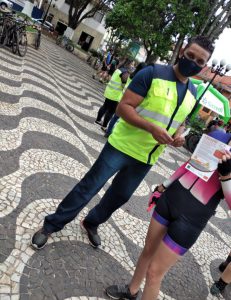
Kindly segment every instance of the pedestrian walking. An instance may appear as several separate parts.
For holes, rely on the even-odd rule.
[[[119,63],[119,59],[115,56],[113,56],[111,61],[109,70],[108,71],[108,80],[110,81],[113,74],[117,68]]]
[[[113,53],[113,49],[109,49],[108,53],[104,56],[102,64],[102,66],[101,70],[100,70],[94,74],[92,76],[94,80],[96,76],[99,76],[99,80],[102,82],[103,82],[107,79],[108,75],[108,70],[110,69],[110,65],[112,58]]]
[[[198,177],[186,168],[187,162],[180,167],[171,177],[158,187],[158,191],[161,195],[154,210],[146,238],[144,248],[140,256],[132,279],[130,284],[121,286],[115,285],[109,286],[106,290],[107,295],[114,299],[136,299],[138,295],[141,284],[144,278],[146,279],[142,299],[143,300],[157,299],[162,280],[171,267],[175,265],[180,258],[193,246],[209,220],[213,216],[220,201],[225,198],[230,210],[231,208],[231,151],[225,151],[220,161],[216,170],[207,182]],[[217,289],[213,286],[213,293],[223,290],[228,283],[231,282],[230,272],[231,268],[227,267],[229,269],[223,273],[219,281],[215,283]],[[225,143],[231,145],[231,134],[227,134],[219,130],[216,138]]]
[[[181,136],[185,128],[183,123],[196,104],[196,89],[188,77],[199,73],[206,64],[214,49],[212,44],[206,37],[195,37],[189,41],[185,49],[181,51],[178,63],[174,66],[160,65],[155,65],[144,68],[134,77],[117,108],[117,113],[120,119],[96,161],[87,173],[61,202],[54,213],[46,216],[42,227],[33,235],[31,243],[33,248],[40,249],[44,247],[48,240],[50,234],[61,230],[65,225],[73,220],[114,174],[115,176],[110,186],[98,204],[92,209],[81,223],[88,236],[91,245],[96,248],[102,243],[97,231],[98,226],[108,220],[112,214],[116,210],[128,201],[132,195],[165,148],[169,144],[175,147],[183,146],[185,139]]]
[[[143,63],[139,63],[136,68],[134,72],[129,76],[125,85],[123,92],[125,92],[127,88],[136,74],[140,71],[146,66],[147,66],[146,63],[142,62]],[[105,137],[109,137],[109,136],[111,133],[114,126],[118,120],[119,118],[120,117],[116,115],[116,112],[111,119],[108,126],[107,130],[105,134]]]
[[[111,119],[116,110],[117,106],[123,95],[123,90],[129,76],[129,73],[127,68],[120,68],[115,71],[111,79],[107,85],[104,94],[105,100],[103,105],[99,109],[95,123],[99,125],[101,125],[101,130],[106,131],[108,123]],[[104,119],[102,124],[101,121],[104,116]]]

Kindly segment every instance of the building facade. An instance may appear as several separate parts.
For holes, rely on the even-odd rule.
[[[101,12],[97,12],[92,18],[88,18],[83,20],[74,32],[73,41],[80,45],[83,50],[88,51],[89,49],[93,49],[97,50],[101,45],[106,31],[105,26],[105,15]],[[69,4],[69,0],[56,0],[58,1],[53,0],[54,4],[50,6],[49,12],[47,17],[47,21],[51,22],[54,26],[57,32],[62,35],[65,31],[68,26],[68,18]],[[83,14],[92,8],[91,4],[87,6],[87,7]],[[49,2],[44,5],[45,11],[49,4]]]

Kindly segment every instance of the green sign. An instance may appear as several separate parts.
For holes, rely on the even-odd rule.
[[[131,54],[133,58],[135,58],[139,52],[140,48],[140,45],[137,43],[133,42],[131,43],[130,43],[129,47],[129,51]]]

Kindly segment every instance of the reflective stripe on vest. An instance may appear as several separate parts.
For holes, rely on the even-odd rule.
[[[169,123],[171,119],[171,118],[168,117],[159,113],[150,111],[142,108],[143,107],[137,107],[136,109],[137,113],[141,116],[150,118],[161,123],[165,124],[167,126]],[[171,124],[171,127],[175,129],[176,129],[183,123],[173,120]]]
[[[104,97],[110,100],[117,101],[118,103],[121,99],[123,94],[123,90],[124,84],[123,86],[120,76],[121,72],[122,74],[121,70],[117,69],[113,74],[112,78],[111,79],[107,85],[104,93]]]
[[[117,91],[123,91],[123,88],[121,87],[114,87],[112,84],[108,83],[107,87],[108,87]]]
[[[111,79],[109,83],[114,84],[120,86],[121,86],[121,82],[117,82],[112,80]]]

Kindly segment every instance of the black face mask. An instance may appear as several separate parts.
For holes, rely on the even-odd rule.
[[[190,60],[183,55],[181,58],[180,57],[178,62],[179,70],[180,74],[186,77],[192,76],[197,74],[204,68],[199,66],[194,62],[195,61]]]

